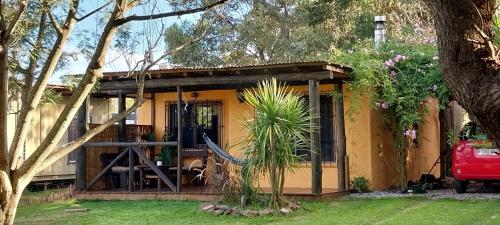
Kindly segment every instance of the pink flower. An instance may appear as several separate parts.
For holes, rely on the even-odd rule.
[[[384,109],[388,109],[389,108],[389,104],[387,102],[383,102],[382,104],[381,102],[381,107]]]
[[[395,71],[391,71],[389,75],[391,79],[392,77],[392,79],[396,78],[397,74]]]
[[[431,89],[433,92],[436,92],[438,88],[437,85],[434,84]]]
[[[395,66],[395,62],[392,60],[390,59],[386,61],[385,60],[384,65],[389,68],[390,68]]]
[[[393,60],[396,62],[399,62],[402,58],[402,56],[398,54],[398,56],[397,54]]]
[[[397,63],[398,62],[406,60],[407,58],[406,56],[398,54],[399,55],[396,55],[393,60],[393,61]]]
[[[409,137],[413,140],[415,140],[417,136],[417,131],[413,129],[411,130],[405,130],[404,135],[405,136]]]

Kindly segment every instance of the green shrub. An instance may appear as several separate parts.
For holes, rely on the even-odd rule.
[[[369,188],[369,181],[364,177],[355,177],[351,182],[351,191],[360,193],[364,193],[372,191]]]

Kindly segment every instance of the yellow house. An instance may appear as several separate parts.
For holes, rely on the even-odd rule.
[[[241,154],[241,142],[247,133],[242,123],[246,115],[251,114],[252,110],[241,97],[242,90],[255,86],[259,80],[273,78],[283,81],[310,99],[310,104],[319,110],[319,136],[311,135],[311,141],[321,149],[321,157],[303,162],[292,172],[287,174],[285,185],[286,190],[312,193],[316,194],[346,190],[350,180],[356,177],[368,178],[371,188],[376,190],[385,189],[398,184],[397,155],[393,147],[392,132],[384,122],[380,112],[372,108],[367,97],[363,98],[359,109],[352,115],[346,114],[351,104],[348,84],[350,68],[322,61],[228,67],[214,67],[198,68],[182,67],[149,71],[151,75],[145,81],[146,102],[137,111],[137,120],[139,124],[151,128],[144,130],[153,131],[157,145],[177,147],[183,152],[176,156],[185,171],[199,155],[191,153],[198,151],[206,151],[208,156],[213,156],[201,136],[200,129],[214,142],[231,155],[237,157]],[[134,143],[114,145],[110,142],[121,138],[114,133],[114,140],[98,137],[92,141],[98,143],[86,144],[86,152],[80,152],[87,162],[77,167],[77,183],[80,189],[89,192],[103,191],[106,184],[102,181],[113,168],[97,162],[100,155],[115,152],[117,157],[126,157],[124,153],[118,156],[119,148],[133,149]],[[425,104],[428,109],[428,114],[419,128],[420,142],[410,155],[410,179],[417,180],[422,173],[427,173],[439,156],[440,137],[437,101],[428,98]],[[136,78],[126,77],[127,72],[105,73],[97,93],[119,97],[118,109],[124,111],[124,98],[133,98],[137,88]],[[168,170],[178,176],[157,176],[149,177],[168,184],[166,191],[183,191],[176,183],[189,184],[190,180],[176,164]],[[145,163],[152,163],[154,155],[160,154],[161,147],[156,146],[149,154],[150,161]],[[265,176],[260,176],[259,185],[264,188],[269,186]],[[332,97],[332,92],[341,92],[343,97],[341,102]],[[137,180],[137,173],[125,173],[126,179]],[[128,191],[134,191],[140,185],[128,182]],[[128,169],[142,168],[129,160]],[[165,134],[173,137],[166,142],[161,142]],[[126,134],[125,127],[121,126],[116,132]],[[437,170],[431,171],[439,177],[439,164]],[[214,173],[215,169],[208,166],[209,173]],[[78,180],[78,173],[85,174]],[[130,150],[130,155],[134,154],[134,150]],[[209,179],[208,184],[214,182]],[[141,173],[141,179],[145,179]]]

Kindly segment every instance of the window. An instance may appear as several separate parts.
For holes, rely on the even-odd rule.
[[[333,163],[336,161],[334,136],[335,135],[334,130],[333,100],[332,96],[328,95],[322,95],[320,98],[320,137],[321,159],[322,163]],[[311,154],[310,149],[297,149],[295,153],[299,156],[303,157],[304,161],[311,161]],[[305,96],[306,100],[306,104],[309,104],[307,96]]]
[[[183,104],[182,106],[183,114],[182,118],[183,134],[183,148],[206,148],[205,143],[202,137],[202,132],[208,135],[211,140],[220,145],[222,140],[221,140],[223,128],[222,121],[222,102],[218,101],[190,101],[187,105]],[[166,103],[166,109],[168,113],[167,122],[167,130],[170,135],[174,135],[175,139],[177,136],[177,103],[171,102]]]
[[[76,115],[72,120],[70,124],[65,133],[65,136],[67,137],[66,144],[75,140],[80,136],[80,132],[81,128],[79,124],[78,118]],[[73,151],[69,153],[67,159],[68,157],[67,163],[70,164],[76,163],[76,155],[75,151]]]

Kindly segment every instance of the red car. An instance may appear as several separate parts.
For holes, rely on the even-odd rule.
[[[455,178],[454,187],[457,193],[462,193],[466,192],[469,181],[473,181],[482,182],[486,185],[500,181],[500,152],[497,146],[496,146],[488,139],[486,135],[482,134],[480,128],[473,123],[469,123],[462,129],[460,141],[453,146],[453,159],[452,170]]]

